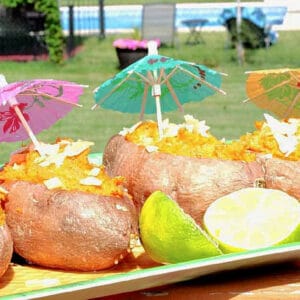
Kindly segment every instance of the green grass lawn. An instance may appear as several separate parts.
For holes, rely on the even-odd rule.
[[[158,50],[161,54],[206,65],[229,75],[223,79],[222,88],[227,92],[227,96],[215,95],[210,97],[199,103],[188,104],[184,106],[186,114],[191,114],[198,119],[205,120],[211,128],[211,132],[219,138],[223,137],[234,139],[247,132],[253,130],[254,121],[263,118],[263,111],[259,109],[252,103],[241,103],[246,97],[245,90],[246,70],[268,69],[286,67],[295,68],[299,67],[298,42],[300,38],[300,32],[280,32],[279,42],[268,49],[250,50],[246,51],[246,63],[242,66],[237,64],[235,49],[226,49],[226,32],[203,32],[206,43],[193,46],[185,45],[186,34],[178,35],[176,47],[162,47]],[[118,63],[115,51],[112,45],[113,40],[121,35],[108,35],[104,40],[93,38],[86,39],[82,47],[76,56],[68,60],[62,65],[54,65],[46,61],[34,61],[25,63],[15,62],[0,62],[0,72],[6,76],[8,82],[34,78],[50,78],[67,80],[89,85],[80,101],[84,108],[76,108],[70,113],[51,127],[38,135],[38,139],[45,142],[53,142],[56,137],[67,137],[88,140],[95,142],[92,152],[101,152],[109,138],[124,127],[129,127],[138,121],[138,115],[128,114],[105,110],[99,108],[93,111],[89,108],[94,104],[93,91],[96,87],[111,77],[119,71],[117,67]],[[23,143],[17,143],[0,143],[0,162],[6,162],[11,152],[19,148]],[[163,113],[163,117],[175,122],[181,122],[184,117],[178,112]],[[155,115],[148,115],[147,117],[155,120]],[[120,99],[121,102],[127,99]]]

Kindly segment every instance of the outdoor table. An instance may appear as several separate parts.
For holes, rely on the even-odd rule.
[[[145,299],[178,300],[183,299],[187,300],[202,299],[233,299],[237,300],[244,299],[300,299],[300,258],[298,261],[282,263],[273,265],[269,265],[261,267],[255,267],[248,269],[242,269],[234,271],[227,271],[213,275],[202,276],[195,279],[155,288],[115,295],[104,297],[100,299],[107,300],[126,300]]]
[[[187,20],[183,20],[182,23],[183,24],[188,27],[189,31],[189,33],[188,37],[186,41],[186,44],[194,44],[205,43],[201,33],[203,26],[209,21],[206,19],[189,19]]]

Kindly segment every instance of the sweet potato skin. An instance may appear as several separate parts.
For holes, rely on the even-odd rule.
[[[11,234],[7,224],[3,224],[0,228],[0,278],[5,273],[8,268],[12,258],[13,250],[13,242]]]
[[[300,199],[300,161],[295,161],[285,160],[277,158],[271,158],[261,157],[260,161],[265,171],[265,184],[266,188],[277,189],[281,190],[298,199]]]
[[[248,163],[239,161],[234,161],[214,159],[202,159],[172,155],[164,153],[153,152],[151,153],[147,152],[145,148],[130,142],[126,141],[124,137],[120,135],[115,135],[108,142],[105,148],[103,158],[103,162],[109,175],[112,176],[120,175],[125,177],[126,181],[125,185],[132,196],[138,209],[139,210],[149,195],[156,190],[160,190],[167,194],[173,199],[183,208],[185,212],[191,215],[197,223],[202,224],[202,218],[209,204],[220,197],[242,188],[255,186],[257,181],[262,179],[264,174],[261,165],[256,161]]]
[[[31,263],[46,267],[68,270],[93,271],[108,268],[122,260],[128,253],[129,245],[132,234],[137,234],[137,213],[131,199],[127,198],[107,197],[75,191],[49,190],[43,185],[22,181],[16,181],[6,186],[9,192],[5,207],[7,223],[11,231],[14,243],[14,251]]]

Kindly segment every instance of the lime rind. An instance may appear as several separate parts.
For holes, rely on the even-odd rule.
[[[187,214],[181,209],[177,203],[160,191],[156,191],[146,200],[142,208],[139,220],[141,241],[145,250],[153,260],[163,263],[175,263],[197,259],[215,256],[223,254],[214,240]]]
[[[204,218],[204,224],[207,231],[219,244],[219,246],[224,253],[239,252],[254,249],[263,248],[300,241],[300,204],[298,200],[279,190],[266,189],[260,188],[245,188],[220,198],[211,204],[205,213]]]

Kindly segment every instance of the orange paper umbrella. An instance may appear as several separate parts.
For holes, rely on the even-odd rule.
[[[300,116],[300,69],[276,69],[272,70],[263,70],[250,72],[246,72],[248,76],[246,83],[246,92],[248,97],[245,101],[251,100],[258,106],[273,113],[280,118],[292,118],[290,117],[299,118]]]

